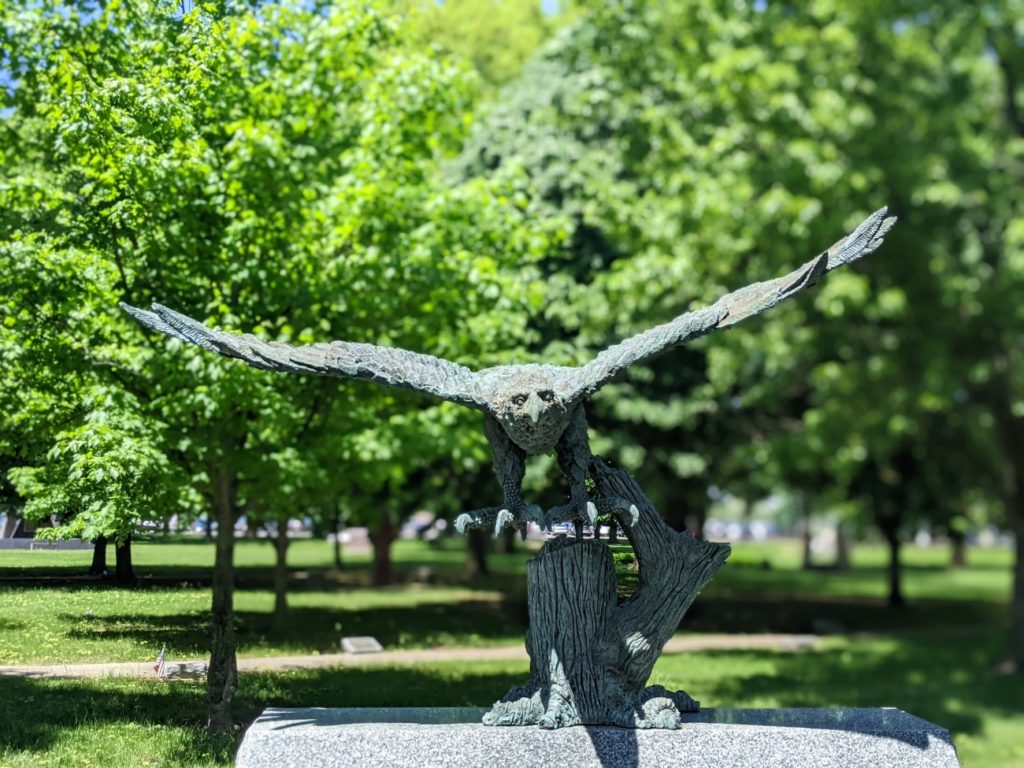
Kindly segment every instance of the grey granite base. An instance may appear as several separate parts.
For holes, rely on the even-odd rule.
[[[643,766],[834,768],[887,767],[902,768],[960,768],[948,731],[897,709],[709,709],[685,716],[680,730],[634,730],[603,726],[575,727],[547,731],[534,727],[489,727],[479,724],[485,709],[426,708],[388,709],[307,709],[267,709],[247,731],[236,758],[236,768],[313,768],[351,768],[390,766],[414,768],[479,766],[489,768],[587,766],[607,768],[639,768]]]

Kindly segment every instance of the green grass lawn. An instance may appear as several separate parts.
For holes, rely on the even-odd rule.
[[[273,597],[270,588],[271,546],[263,541],[238,542],[238,589],[236,595],[240,654],[259,655],[336,652],[341,635],[375,635],[388,649],[521,643],[526,628],[525,565],[529,552],[491,556],[491,575],[467,581],[461,578],[465,561],[464,543],[456,538],[435,549],[417,542],[399,542],[395,548],[396,572],[405,583],[387,588],[368,587],[368,554],[347,558],[347,570],[339,575],[329,569],[332,548],[323,541],[295,541],[289,551],[294,571],[289,598],[292,613],[285,629],[272,628]],[[80,577],[90,560],[88,551],[0,551],[0,664],[147,660],[165,646],[172,658],[202,657],[208,646],[209,581],[213,546],[200,541],[183,543],[137,543],[134,547],[140,586],[128,590]],[[970,568],[952,572],[942,567],[948,554],[940,549],[907,548],[905,590],[912,605],[899,612],[886,607],[884,555],[880,547],[862,546],[854,551],[853,568],[846,572],[804,572],[799,569],[799,546],[794,542],[738,543],[732,557],[684,619],[683,630],[694,632],[757,632],[873,631],[1005,622],[1010,588],[1010,552],[1003,550],[973,551]],[[411,580],[426,568],[431,570],[429,584]]]
[[[337,652],[342,635],[375,635],[387,648],[415,648],[459,645],[476,646],[522,642],[525,629],[525,553],[491,556],[492,576],[461,580],[465,557],[461,540],[438,549],[414,542],[400,542],[395,545],[396,572],[407,580],[429,567],[431,583],[412,581],[386,588],[368,587],[368,554],[349,558],[347,570],[339,575],[327,569],[333,555],[328,543],[303,540],[293,543],[290,554],[294,570],[289,597],[290,617],[284,629],[272,628],[273,597],[269,570],[274,560],[270,545],[263,542],[238,542],[238,586],[235,599],[240,654],[259,655]],[[164,645],[171,658],[202,657],[208,650],[209,581],[213,547],[204,543],[153,543],[135,544],[139,586],[130,590],[79,577],[89,560],[88,551],[2,551],[0,579],[0,664],[136,661],[153,658]]]
[[[1004,550],[971,551],[967,570],[948,571],[946,550],[907,548],[905,590],[911,606],[897,611],[885,606],[885,553],[879,546],[858,546],[850,572],[801,572],[797,542],[738,543],[731,559],[683,620],[686,631],[835,631],[815,650],[801,653],[723,652],[664,657],[651,682],[687,689],[707,706],[897,706],[951,729],[966,766],[1002,768],[1024,765],[1024,682],[993,672],[1005,645],[1011,554]],[[367,587],[368,556],[349,557],[342,574],[330,569],[331,548],[318,540],[292,544],[291,618],[285,630],[271,628],[270,545],[261,541],[238,543],[240,653],[251,655],[335,651],[340,635],[373,634],[390,648],[521,643],[527,626],[524,592],[526,552],[491,557],[492,574],[464,581],[465,544],[455,539],[438,548],[402,541],[395,548],[396,569],[403,585],[384,589]],[[89,560],[89,551],[0,552],[0,664],[151,659],[164,643],[171,657],[202,657],[206,648],[212,547],[205,542],[139,543],[134,548],[141,586],[126,590],[79,577]],[[200,685],[140,681],[67,681],[0,678],[0,766],[229,765],[236,741],[213,745],[203,734],[204,691]],[[249,721],[265,706],[486,705],[526,677],[525,663],[473,663],[395,668],[341,669],[242,676],[236,714]]]
[[[955,641],[923,634],[910,638],[830,639],[817,650],[802,652],[710,652],[662,657],[651,682],[688,690],[707,706],[897,706],[950,728],[965,766],[972,768],[1024,766],[1024,683],[990,672],[1001,646],[988,631],[962,632]],[[109,768],[153,765],[208,766],[229,764],[238,737],[215,745],[203,733],[204,689],[198,684],[145,681],[75,681],[0,679],[0,767],[100,765]],[[386,667],[243,675],[235,709],[242,720],[249,721],[265,706],[485,706],[528,675],[526,663],[447,663],[424,667]]]

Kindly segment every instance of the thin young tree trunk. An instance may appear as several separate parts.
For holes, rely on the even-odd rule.
[[[951,548],[950,557],[950,567],[957,570],[962,569],[966,567],[966,551],[965,536],[962,531],[954,531],[950,530],[949,535]]]
[[[289,544],[286,521],[279,521],[274,539],[275,559],[274,577],[273,581],[274,587],[274,602],[273,623],[276,628],[281,628],[287,620],[288,607],[287,596],[287,590],[289,577],[287,563],[287,552]]]
[[[803,553],[803,562],[802,566],[803,570],[809,570],[813,568],[812,545],[812,504],[808,493],[801,493],[800,497],[802,525]]]
[[[836,525],[835,535],[836,539],[835,568],[838,570],[848,570],[850,566],[849,551],[849,545],[844,526],[842,522],[838,522]]]
[[[481,528],[468,529],[466,533],[467,551],[467,559],[465,569],[466,576],[471,577],[479,575],[488,575],[487,553],[489,532]],[[510,529],[515,535],[516,529]]]
[[[91,566],[88,572],[91,575],[102,576],[107,573],[107,539],[103,536],[99,536],[93,542],[94,546]]]
[[[397,535],[389,513],[384,511],[376,529],[369,534],[373,550],[372,583],[375,586],[384,586],[392,583],[391,546]]]
[[[1010,609],[1010,642],[1009,657],[1012,668],[1018,675],[1024,675],[1024,419],[1015,416],[1004,428],[1007,434],[1005,438],[1009,456],[1008,487],[1006,509],[1007,521],[1015,539],[1015,557],[1013,569],[1013,586]]]
[[[336,505],[335,508],[332,525],[334,534],[334,541],[333,550],[335,567],[338,571],[343,569],[342,544],[341,538],[344,527],[340,507]]]
[[[133,570],[131,550],[131,535],[128,535],[123,541],[116,543],[115,548],[116,565],[115,568],[115,578],[117,582],[123,585],[134,585],[137,581]]]
[[[503,529],[502,538],[502,552],[506,554],[514,554],[516,551],[516,539],[519,534],[518,530],[511,527]]]
[[[225,471],[218,471],[213,490],[214,510],[218,526],[213,580],[211,618],[212,632],[211,655],[207,676],[208,710],[208,730],[212,735],[226,734],[232,731],[231,701],[237,688],[237,661],[236,657],[233,606],[234,566],[233,562],[234,544],[234,524],[237,518],[236,477]]]
[[[1015,537],[1015,557],[1011,611],[1010,658],[1017,675],[1024,675],[1024,511],[1019,506],[1013,513],[1013,530]]]
[[[996,368],[1002,372],[993,381],[994,388],[991,394],[991,403],[998,430],[1004,459],[1004,496],[1008,526],[1015,536],[1015,560],[1013,568],[1013,588],[1010,607],[1009,660],[1016,673],[1024,676],[1024,419],[1013,413],[1014,391],[1007,372],[1008,364],[1004,359]]]
[[[889,587],[888,604],[892,607],[903,607],[906,603],[903,595],[902,587],[901,543],[897,524],[887,522],[882,524],[882,531],[888,545],[890,554],[888,571]]]

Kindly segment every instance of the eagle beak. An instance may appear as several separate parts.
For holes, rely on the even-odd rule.
[[[539,398],[536,394],[531,394],[528,398],[526,406],[526,413],[534,424],[537,424],[541,409],[541,402]]]

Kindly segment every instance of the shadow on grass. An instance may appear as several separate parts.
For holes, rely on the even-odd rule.
[[[836,596],[744,595],[727,596],[704,593],[697,599],[680,626],[681,630],[699,632],[767,632],[809,634],[831,634],[845,632],[909,630],[956,625],[971,626],[983,625],[996,626],[1008,623],[1009,611],[1005,604],[980,601],[918,599],[901,608],[890,607],[883,599]]]
[[[236,615],[239,650],[246,654],[259,654],[261,648],[286,648],[296,652],[337,652],[341,636],[373,635],[388,649],[519,642],[526,632],[529,617],[525,601],[516,596],[499,599],[421,603],[415,605],[347,610],[342,607],[291,606],[284,627],[275,627],[269,612],[239,611]],[[697,600],[679,627],[690,632],[831,634],[853,632],[921,631],[931,628],[1002,626],[1009,620],[1007,606],[984,602],[919,600],[902,609],[891,608],[881,600],[869,598],[766,596],[720,596],[705,594]],[[64,612],[57,617],[70,628],[64,634],[71,641],[128,639],[157,649],[166,645],[169,653],[176,656],[205,654],[209,640],[209,615],[205,612],[188,611],[163,615],[125,613],[92,617]]]
[[[80,681],[15,678],[0,678],[0,752],[44,753],[56,745],[65,731],[82,728],[95,729],[128,723],[144,727],[162,726],[183,730],[173,747],[172,764],[189,764],[208,759],[230,765],[243,729],[266,707],[358,707],[438,706],[447,707],[488,706],[503,692],[521,681],[523,674],[450,669],[435,671],[408,668],[334,669],[242,675],[234,706],[235,716],[241,727],[231,739],[213,740],[205,734],[205,688],[200,684],[118,680]]]
[[[212,584],[212,568],[192,565],[155,565],[135,568],[137,582],[130,586],[119,584],[109,577],[100,577],[86,573],[86,565],[0,568],[0,587],[139,590],[175,588],[209,588]],[[524,568],[493,569],[490,574],[467,577],[462,563],[447,563],[434,560],[403,559],[393,565],[393,587],[428,584],[446,586],[458,586],[476,589],[526,592]],[[372,586],[370,566],[361,564],[338,571],[329,567],[292,568],[288,589],[290,593],[328,591],[343,588],[368,588]],[[235,566],[235,589],[273,591],[273,572],[270,566]]]
[[[1024,678],[996,674],[992,671],[1005,646],[986,632],[978,630],[964,638],[922,635],[864,643],[854,640],[844,647],[805,654],[778,654],[773,657],[773,672],[720,678],[702,692],[705,699],[726,707],[741,702],[772,700],[780,707],[870,707],[895,706],[956,733],[980,735],[985,715],[1021,715],[1024,698]],[[729,654],[710,654],[728,659]]]
[[[237,644],[244,653],[258,653],[261,647],[292,647],[298,652],[338,652],[341,636],[373,635],[388,649],[449,645],[482,640],[486,642],[511,641],[525,636],[528,618],[525,603],[509,600],[427,603],[411,606],[352,610],[298,606],[291,607],[284,628],[274,628],[270,613],[243,611],[236,612]],[[184,612],[170,615],[119,614],[90,618],[64,612],[58,618],[71,627],[64,635],[72,641],[127,638],[157,648],[165,646],[171,654],[203,654],[208,647],[210,634],[209,615]]]

